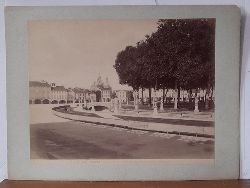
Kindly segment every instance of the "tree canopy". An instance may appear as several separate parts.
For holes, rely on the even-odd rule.
[[[158,22],[158,27],[156,32],[145,36],[145,40],[138,42],[136,46],[127,46],[125,49],[118,53],[114,67],[118,74],[120,83],[129,85],[135,89],[153,87],[157,89],[162,88],[173,88],[177,86],[185,89],[206,88],[214,86],[215,41],[215,19],[160,19]]]

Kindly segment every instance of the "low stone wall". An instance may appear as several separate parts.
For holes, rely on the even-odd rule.
[[[93,102],[91,103],[87,103],[87,108],[89,108],[93,106],[104,106],[109,108],[113,105],[112,104],[111,102]]]
[[[189,126],[183,125],[176,125],[161,123],[148,122],[144,122],[125,120],[118,119],[104,118],[99,118],[80,115],[72,114],[73,113],[70,114],[66,112],[61,112],[53,110],[54,115],[67,119],[78,121],[91,123],[110,126],[117,127],[134,130],[138,130],[154,132],[173,134],[182,135],[186,135],[198,137],[214,138],[214,127]]]

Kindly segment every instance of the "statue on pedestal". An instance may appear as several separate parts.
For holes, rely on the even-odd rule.
[[[117,96],[114,100],[114,113],[117,114],[119,113],[119,102]]]
[[[195,98],[195,107],[194,112],[196,112],[194,113],[199,112],[198,105],[199,100],[197,96]]]
[[[161,101],[160,110],[164,111],[162,110],[164,110],[163,98],[162,96]]]
[[[138,111],[139,108],[138,103],[138,91],[135,91],[134,96],[134,101],[135,111]]]
[[[156,89],[154,92],[154,97],[153,101],[154,99],[153,104],[153,116],[157,116],[158,115],[157,104]]]

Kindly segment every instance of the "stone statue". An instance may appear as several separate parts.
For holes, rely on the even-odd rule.
[[[119,102],[117,96],[114,100],[114,113],[116,113],[116,115],[119,111]]]
[[[195,107],[194,112],[196,112],[194,113],[199,112],[198,105],[199,100],[197,96],[195,98]]]

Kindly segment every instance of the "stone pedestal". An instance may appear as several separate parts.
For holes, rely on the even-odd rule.
[[[154,93],[153,104],[153,114],[154,116],[158,114],[157,105],[157,100],[156,93],[156,89],[154,89]]]
[[[164,110],[163,98],[161,100],[160,110],[164,111],[162,110]]]
[[[135,111],[138,111],[139,110],[138,101],[138,94],[137,90],[134,94],[134,103]]]
[[[84,100],[84,104],[83,105],[86,109],[87,105],[87,102],[85,98]]]
[[[174,90],[174,109],[177,109],[178,108],[177,99],[178,101],[177,97],[178,95],[176,90]]]
[[[139,108],[137,103],[135,106],[135,111],[138,111]]]
[[[118,99],[116,97],[114,100],[114,113],[117,114],[119,113],[119,106]]]
[[[156,99],[154,96],[153,110],[153,116],[157,116],[158,114],[158,112]]]
[[[153,111],[153,117],[157,117],[158,115],[158,113],[157,106],[154,106]]]
[[[206,109],[210,108],[209,107],[209,95],[207,93],[206,95],[205,108]]]
[[[119,109],[121,109],[122,105],[122,104],[121,100],[117,101],[119,102]]]
[[[195,113],[199,112],[198,105],[198,101],[199,103],[198,97],[195,97],[195,107],[194,111]]]
[[[119,113],[118,107],[116,105],[114,108],[114,113],[117,114]]]

